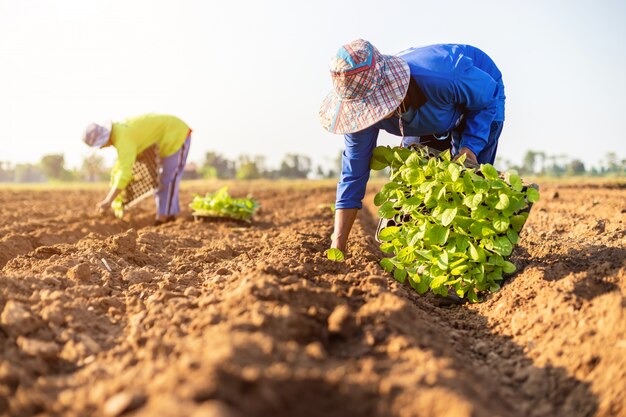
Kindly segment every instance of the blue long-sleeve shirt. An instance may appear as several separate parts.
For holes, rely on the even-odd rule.
[[[446,133],[458,126],[462,116],[465,122],[461,136],[460,147],[466,147],[477,155],[488,144],[491,122],[504,120],[505,96],[501,73],[489,56],[477,48],[468,45],[442,44],[416,48],[411,48],[396,55],[408,63],[411,76],[428,100],[417,109],[413,118],[409,121],[403,121],[404,136],[421,136]],[[342,158],[342,170],[337,189],[336,208],[361,208],[370,172],[370,160],[377,141],[379,131],[382,129],[394,135],[401,135],[398,117],[394,115],[360,131],[344,135],[345,147]]]

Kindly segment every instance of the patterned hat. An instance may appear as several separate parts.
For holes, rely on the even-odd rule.
[[[408,64],[400,58],[381,54],[372,44],[360,38],[341,47],[331,61],[330,70],[334,88],[325,98],[320,108],[319,115],[323,127],[330,132],[339,134],[350,133],[365,129],[383,119],[396,109],[403,100],[408,89],[410,77],[410,72]]]
[[[101,123],[90,123],[86,128],[82,136],[82,140],[91,147],[99,148],[106,144],[109,140],[112,128],[112,121],[106,121]]]

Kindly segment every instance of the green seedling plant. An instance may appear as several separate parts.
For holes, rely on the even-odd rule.
[[[327,252],[327,257],[329,260],[337,262],[341,262],[345,260],[345,258],[344,254],[340,249],[334,248],[330,248]]]
[[[519,238],[519,234],[528,216],[527,207],[540,198],[536,188],[524,186],[520,177],[514,172],[506,173],[502,179],[493,165],[485,164],[478,169],[468,168],[463,165],[465,154],[454,162],[448,150],[435,157],[430,157],[424,148],[413,150],[404,148],[376,147],[371,162],[371,169],[380,170],[390,166],[390,180],[375,197],[374,202],[379,208],[378,213],[382,218],[393,219],[396,225],[383,228],[379,234],[382,251],[393,255],[380,261],[381,267],[401,283],[408,282],[413,289],[422,294],[430,290],[437,295],[446,296],[450,290],[472,302],[479,302],[481,293],[498,291],[504,274],[515,272],[516,266],[507,260]]]
[[[205,196],[195,195],[189,207],[193,210],[193,216],[223,217],[249,222],[260,207],[259,203],[249,196],[245,198],[232,198],[227,191],[227,187],[223,187],[214,193],[207,193]]]
[[[111,204],[111,208],[116,218],[121,219],[124,215],[125,209],[124,211],[124,206],[123,201],[121,196],[117,196]]]

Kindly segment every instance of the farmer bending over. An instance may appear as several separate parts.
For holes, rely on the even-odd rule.
[[[101,124],[93,123],[88,125],[83,136],[83,141],[91,147],[102,148],[111,145],[115,147],[118,155],[117,161],[111,173],[111,180],[112,188],[104,200],[97,204],[96,209],[101,212],[110,207],[115,198],[121,193],[131,180],[133,167],[137,156],[152,145],[157,144],[162,168],[159,187],[155,197],[157,209],[156,224],[172,221],[180,211],[179,202],[179,186],[189,150],[191,135],[191,130],[187,124],[175,116],[156,114],[147,114],[114,123],[109,122]]]
[[[345,251],[349,233],[362,203],[370,173],[370,160],[381,129],[398,136],[402,136],[402,146],[417,142],[439,150],[449,149],[457,157],[464,153],[467,160],[476,163],[493,163],[503,125],[505,96],[501,73],[491,59],[482,51],[469,45],[443,44],[409,49],[394,56],[382,55],[369,41],[357,40],[341,47],[331,61],[330,70],[334,88],[322,103],[319,114],[323,127],[330,132],[344,134],[345,148],[342,158],[342,170],[337,188],[336,209],[332,247]]]

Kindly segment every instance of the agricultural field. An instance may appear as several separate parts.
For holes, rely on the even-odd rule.
[[[373,200],[382,183],[372,183],[351,236],[351,248],[344,262],[331,262],[325,255],[333,225],[334,182],[242,182],[230,184],[229,193],[239,197],[251,193],[261,206],[251,224],[230,221],[194,222],[188,208],[176,222],[152,226],[153,202],[142,204],[122,220],[95,214],[94,205],[105,193],[104,189],[28,189],[0,188],[0,416],[181,416],[202,417],[285,416],[338,417],[361,416],[547,416],[626,416],[626,183],[540,182],[541,198],[533,208],[510,260],[518,267],[514,276],[482,303],[447,306],[431,294],[423,296],[396,281],[378,265],[383,255],[374,239],[377,222]],[[183,183],[182,202],[190,202],[195,193],[215,192],[222,183]]]

